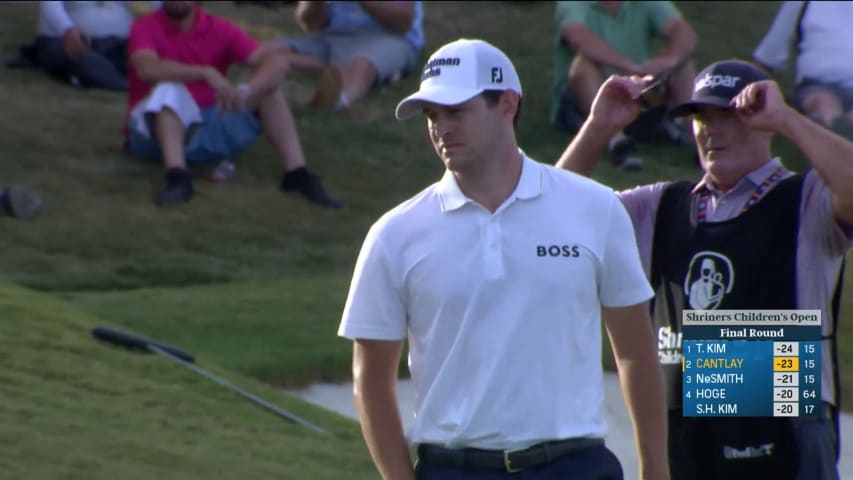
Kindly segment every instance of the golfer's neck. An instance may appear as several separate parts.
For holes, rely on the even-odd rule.
[[[515,190],[518,184],[522,168],[522,157],[516,148],[510,155],[500,155],[493,158],[484,158],[478,163],[480,167],[476,171],[454,172],[458,185],[464,194],[493,213],[498,209]]]

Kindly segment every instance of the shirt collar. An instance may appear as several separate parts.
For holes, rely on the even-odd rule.
[[[737,183],[732,189],[732,191],[742,188],[745,183],[751,184],[750,188],[755,187],[761,184],[774,173],[777,169],[782,167],[781,161],[777,156],[768,161],[760,167],[748,173],[742,178]],[[705,190],[719,194],[719,191],[706,173],[693,189],[691,193],[697,193]]]
[[[519,200],[535,198],[542,193],[542,165],[529,158],[520,148],[519,152],[522,156],[522,171],[516,188],[507,200]],[[437,185],[437,190],[442,212],[448,212],[460,208],[466,204],[473,201],[462,192],[454,175],[450,170],[446,170]]]

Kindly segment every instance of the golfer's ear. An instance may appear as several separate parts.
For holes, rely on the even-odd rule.
[[[504,90],[500,97],[499,104],[503,115],[511,119],[513,119],[518,111],[520,98],[516,91],[510,90]]]

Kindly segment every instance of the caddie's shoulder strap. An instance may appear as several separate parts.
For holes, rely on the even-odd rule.
[[[808,0],[804,0],[800,8],[796,23],[796,28],[795,45],[798,53],[801,52],[802,32],[802,21],[810,2]]]

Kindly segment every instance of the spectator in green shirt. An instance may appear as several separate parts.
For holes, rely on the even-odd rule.
[[[690,59],[696,43],[696,33],[671,1],[561,1],[557,2],[555,21],[557,31],[553,61],[554,66],[550,116],[552,124],[559,130],[574,133],[587,116],[596,91],[610,74],[628,75],[655,75],[676,69],[664,86],[666,105],[675,105],[691,98],[695,67]],[[661,132],[677,143],[686,143],[692,135],[684,124],[669,122],[666,118],[666,106],[649,110],[634,123],[611,139],[608,149],[615,164],[627,170],[642,169],[642,161],[637,155],[634,140],[655,137]]]

